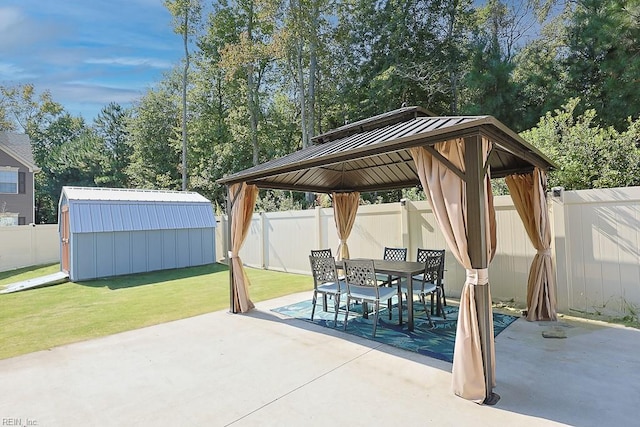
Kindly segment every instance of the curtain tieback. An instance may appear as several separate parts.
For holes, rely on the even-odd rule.
[[[488,269],[466,269],[466,281],[470,284],[475,286],[479,285],[480,286],[487,285],[489,282]]]
[[[232,251],[228,251],[228,258],[230,259],[234,259],[239,258],[239,255],[238,254],[234,255]]]
[[[538,256],[539,255],[546,256],[551,256],[551,249],[549,248],[545,249],[541,249],[537,251]]]
[[[339,239],[339,244],[343,245],[347,243],[347,239]]]

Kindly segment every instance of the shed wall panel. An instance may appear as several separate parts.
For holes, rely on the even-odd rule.
[[[162,247],[163,255],[163,268],[167,269],[176,268],[178,266],[176,254],[177,250],[176,235],[176,230],[162,230],[163,243]]]
[[[132,273],[131,258],[132,260],[132,244],[130,236],[131,232],[114,232],[114,239],[115,250],[114,255],[114,275],[124,275]]]
[[[162,269],[162,231],[147,231],[147,246],[146,251],[134,254],[135,257],[147,257],[147,271],[153,271]]]
[[[114,268],[115,264],[114,253],[114,233],[95,233],[96,253],[96,277],[109,277],[114,275]]]
[[[91,234],[78,233],[73,236],[73,254],[71,270],[76,273],[71,278],[71,280],[86,280],[96,277],[96,265],[95,242],[95,236]]]
[[[201,249],[202,257],[202,264],[208,264],[216,262],[215,255],[215,246],[216,248],[215,239],[215,230],[210,228],[201,229],[202,241],[202,251]]]
[[[188,229],[189,237],[190,265],[201,265],[205,263],[204,261],[202,249],[203,245],[203,237],[202,239],[203,230],[199,229]]]
[[[148,271],[146,254],[147,248],[147,231],[135,231],[130,233],[131,255],[131,265],[132,273],[136,273]]]
[[[177,258],[178,268],[186,267],[190,265],[190,253],[189,234],[189,230],[177,230]]]

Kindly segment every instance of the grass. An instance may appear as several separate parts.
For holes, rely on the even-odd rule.
[[[73,283],[68,283],[14,293],[0,295],[0,360],[57,346],[157,324],[229,308],[229,277],[228,268],[220,263],[203,266],[162,271]],[[250,293],[252,301],[256,302],[302,291],[312,290],[312,278],[308,276],[246,268],[251,284]],[[0,273],[0,289],[11,283],[59,271],[59,264],[28,268]]]

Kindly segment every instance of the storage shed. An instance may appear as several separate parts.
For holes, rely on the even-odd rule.
[[[87,280],[104,277],[209,264],[215,262],[215,229],[216,223],[212,206],[209,200],[197,193],[172,191],[74,187],[63,187],[59,203],[59,220],[61,259],[61,270],[68,273],[71,281]]]

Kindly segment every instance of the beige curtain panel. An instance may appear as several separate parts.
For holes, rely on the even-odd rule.
[[[522,220],[528,235],[537,253],[534,257],[530,268],[527,287],[527,320],[531,321],[544,320],[557,320],[556,281],[551,254],[551,232],[546,197],[547,178],[545,173],[536,167],[532,173],[528,174],[507,176],[505,180],[517,211]]]
[[[411,148],[411,152],[422,185],[431,205],[437,222],[453,255],[467,271],[467,277],[462,291],[457,326],[453,365],[453,376],[452,387],[455,394],[469,400],[481,403],[487,398],[477,313],[474,296],[476,286],[488,286],[488,269],[473,269],[468,252],[466,186],[464,181],[444,164],[439,161],[423,147]],[[487,248],[488,260],[492,259],[496,249],[495,214],[489,178],[488,174],[485,178],[487,189],[486,212]],[[435,144],[433,148],[464,173],[464,140],[458,139]],[[493,338],[493,322],[491,322],[490,343],[491,360],[495,362],[495,350]],[[483,139],[482,147],[485,163],[492,144],[488,141]],[[495,383],[495,365],[491,365],[493,377]],[[488,312],[492,319],[491,306]]]
[[[252,217],[258,192],[258,188],[254,185],[248,185],[244,183],[230,185],[230,191],[231,196],[236,198],[232,201],[232,206],[231,219],[232,223],[231,236],[232,241],[231,248],[231,263],[233,275],[233,283],[235,306],[240,308],[240,312],[244,313],[254,308],[254,305],[250,299],[249,294],[249,287],[250,283],[242,264],[239,254],[248,232]]]
[[[348,193],[333,193],[333,197],[334,219],[337,231],[338,237],[340,241],[337,252],[338,254],[338,260],[345,259],[349,259],[349,249],[347,244],[347,240],[350,234],[354,224],[359,204],[360,196],[360,192],[352,192]]]

